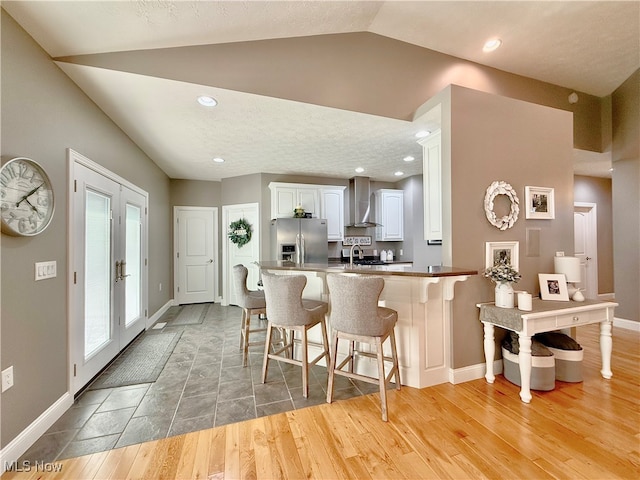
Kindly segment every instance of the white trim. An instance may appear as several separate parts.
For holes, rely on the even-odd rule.
[[[215,261],[214,266],[214,277],[213,281],[214,287],[214,302],[221,302],[221,292],[219,275],[220,267],[219,229],[219,212],[218,207],[184,206],[173,206],[173,212],[172,224],[173,234],[173,268],[174,272],[173,279],[174,288],[173,297],[173,303],[175,306],[179,305],[178,300],[178,292],[177,290],[179,283],[178,257],[177,257],[179,245],[179,231],[177,223],[178,219],[178,214],[180,210],[189,211],[209,211],[213,212],[213,249]]]
[[[145,329],[147,330],[153,326],[162,316],[170,307],[176,305],[174,299],[170,299],[169,301],[158,310],[150,317],[148,317]]]
[[[0,474],[4,473],[6,465],[15,462],[63,415],[74,403],[74,397],[68,392],[66,392],[34,421],[11,441],[4,449],[0,450]]]
[[[486,363],[482,363],[456,369],[449,369],[449,382],[453,384],[457,384],[479,379],[484,378],[486,371]],[[503,370],[503,363],[501,358],[493,361],[493,368],[494,374],[500,374]]]
[[[614,317],[613,326],[619,328],[629,330],[637,332],[640,332],[640,322],[619,318]]]
[[[597,296],[598,300],[603,301],[615,301],[615,294],[613,293],[605,293],[601,294],[598,294]]]
[[[73,379],[74,375],[74,316],[75,312],[74,283],[75,242],[74,213],[74,197],[75,165],[79,164],[131,190],[144,197],[144,229],[143,234],[145,267],[142,273],[142,308],[146,313],[145,328],[148,328],[150,320],[148,315],[149,303],[149,260],[149,193],[129,181],[72,149],[67,148],[67,256],[67,338],[68,342],[67,357],[68,366],[67,371],[67,392],[71,395],[75,387]]]

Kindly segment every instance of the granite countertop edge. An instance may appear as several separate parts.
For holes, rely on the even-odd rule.
[[[477,275],[479,271],[465,268],[442,266],[429,266],[425,269],[417,268],[413,266],[396,267],[392,271],[389,267],[394,267],[393,263],[382,265],[355,265],[351,267],[347,264],[341,264],[332,262],[324,263],[311,263],[297,264],[292,262],[272,261],[264,261],[259,263],[260,268],[267,270],[283,270],[315,272],[336,273],[352,273],[376,275],[410,276],[415,277],[439,277],[460,276]],[[396,262],[401,264],[410,262]]]

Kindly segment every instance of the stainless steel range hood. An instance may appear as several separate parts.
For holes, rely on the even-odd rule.
[[[379,225],[370,219],[371,209],[371,200],[370,181],[369,177],[356,176],[350,179],[349,186],[350,223],[346,226],[363,228],[370,227],[374,227]]]

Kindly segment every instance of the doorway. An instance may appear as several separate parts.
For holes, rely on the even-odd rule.
[[[580,259],[581,282],[577,286],[584,290],[585,297],[590,298],[597,298],[598,294],[598,273],[597,240],[597,207],[595,203],[577,202],[574,205],[574,255]]]
[[[260,244],[259,203],[247,203],[227,206],[223,206],[222,215],[222,223],[225,234],[223,244],[223,297],[222,304],[226,306],[231,305],[237,305],[235,290],[230,286],[233,285],[232,276],[232,266],[239,264],[244,264],[248,270],[247,284],[250,290],[256,290],[259,279],[259,268],[255,263],[259,261],[260,255]],[[251,240],[246,244],[240,247],[232,242],[226,233],[229,225],[233,222],[244,218],[252,227]]]
[[[218,279],[218,219],[218,209],[214,207],[199,207],[175,206],[174,211],[174,299],[179,304],[214,302],[216,298]]]
[[[69,150],[71,183],[70,204],[70,282],[71,307],[70,334],[71,382],[73,394],[78,392],[139,334],[145,329],[147,313],[147,216],[148,194],[76,152]]]

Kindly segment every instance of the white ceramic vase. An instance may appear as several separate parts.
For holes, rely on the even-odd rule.
[[[514,308],[514,291],[511,282],[496,282],[495,293],[495,306],[503,308]]]

